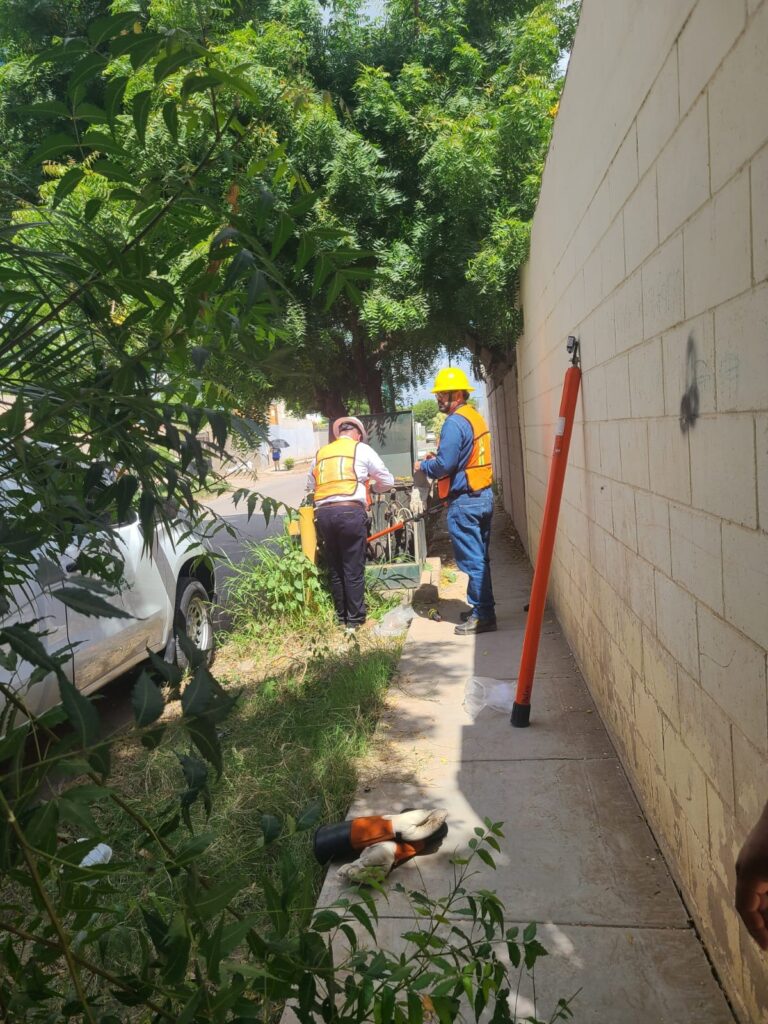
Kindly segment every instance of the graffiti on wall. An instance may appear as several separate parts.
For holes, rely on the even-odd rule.
[[[697,379],[697,355],[696,344],[693,334],[690,334],[687,341],[685,360],[685,389],[681,398],[679,419],[681,431],[685,433],[694,426],[699,414],[700,394]]]

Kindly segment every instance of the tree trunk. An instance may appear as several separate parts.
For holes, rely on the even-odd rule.
[[[323,415],[328,418],[331,422],[339,417],[347,415],[347,409],[340,395],[327,389],[315,388],[315,403],[318,410]]]
[[[359,386],[366,397],[371,414],[380,415],[385,414],[382,392],[382,373],[373,356],[366,349],[363,330],[360,325],[355,310],[350,317],[350,332],[352,336],[352,350],[354,367]]]

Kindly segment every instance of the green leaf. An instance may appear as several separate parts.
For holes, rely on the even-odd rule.
[[[103,200],[97,197],[94,197],[85,204],[83,215],[86,222],[89,223],[93,220],[103,206]]]
[[[277,256],[293,233],[295,226],[294,221],[285,213],[281,213],[274,236],[271,253],[272,260]]]
[[[161,656],[150,650],[147,651],[151,663],[156,672],[172,687],[176,687],[181,683],[183,676],[183,672],[175,663],[165,661]]]
[[[183,866],[194,861],[198,860],[208,847],[215,841],[216,837],[213,833],[202,833],[188,839],[181,843],[175,852],[173,859],[173,863],[178,866]]]
[[[168,926],[159,913],[153,910],[141,907],[141,911],[147,932],[158,953],[162,952],[163,946],[168,930]]]
[[[15,112],[37,117],[63,117],[69,119],[72,115],[71,109],[59,100],[54,100],[30,104],[21,104],[14,107]]]
[[[91,170],[109,180],[119,181],[125,183],[134,184],[134,176],[125,168],[120,165],[108,160],[98,159],[91,166]]]
[[[165,702],[159,689],[150,678],[146,671],[143,670],[132,692],[131,702],[137,726],[146,726],[157,720],[162,714],[165,708]]]
[[[89,25],[88,32],[89,40],[95,47],[106,41],[120,35],[128,29],[132,28],[134,24],[140,17],[140,11],[132,10],[121,13],[103,16],[96,19]]]
[[[49,655],[39,638],[28,625],[19,624],[17,625],[4,625],[0,631],[0,644],[6,643],[20,656],[31,664],[43,667],[61,674],[59,663]]]
[[[70,38],[64,40],[60,43],[44,50],[35,55],[33,59],[33,64],[52,63],[64,63],[87,53],[89,48],[87,42],[83,39],[76,39]]]
[[[31,815],[22,822],[22,828],[29,843],[36,849],[48,854],[52,854],[57,849],[57,828],[59,820],[59,810],[56,800],[49,800],[41,806],[32,811]]]
[[[47,136],[34,152],[27,162],[30,164],[36,164],[50,159],[51,157],[72,152],[77,149],[77,141],[70,135],[63,132],[58,132]]]
[[[478,848],[475,852],[478,857],[486,864],[491,868],[495,868],[495,863],[490,853],[486,850],[482,848]]]
[[[106,123],[108,120],[106,113],[101,107],[89,102],[85,102],[78,105],[75,112],[75,117],[80,120],[84,120],[91,123]]]
[[[235,74],[223,71],[221,68],[209,68],[209,74],[221,84],[227,86],[245,98],[261,106],[263,99],[259,94],[246,80]]]
[[[190,95],[213,88],[218,88],[220,84],[219,80],[211,74],[201,74],[194,72],[185,77],[180,92],[181,98],[184,100],[188,99]]]
[[[129,55],[133,69],[137,70],[153,57],[165,42],[165,37],[159,33],[148,32],[131,33],[115,37],[110,43],[110,50],[113,56]]]
[[[407,1017],[409,1024],[423,1024],[424,1016],[424,1007],[421,999],[415,992],[409,991],[407,995],[407,1002],[408,1010]]]
[[[178,141],[179,131],[179,122],[178,111],[176,103],[172,100],[165,103],[162,109],[162,115],[168,131],[174,142]]]
[[[221,776],[223,769],[222,751],[214,724],[210,721],[203,717],[185,719],[185,726],[192,741],[204,758],[213,765],[219,777]]]
[[[255,257],[248,249],[242,248],[235,256],[230,263],[224,281],[224,286],[225,290],[229,290],[239,278],[245,275],[255,265]]]
[[[376,934],[370,917],[359,904],[352,903],[349,908],[349,911],[359,922],[376,942]]]
[[[341,916],[334,910],[322,910],[316,914],[312,920],[312,928],[317,932],[330,932],[333,928],[337,928],[341,923]]]
[[[305,831],[315,826],[320,817],[322,812],[322,808],[319,800],[316,800],[307,807],[299,816],[296,822],[296,830],[300,832]]]
[[[224,910],[243,887],[243,882],[239,878],[231,881],[224,882],[196,898],[193,905],[194,911],[203,920],[207,920]]]
[[[142,746],[149,750],[154,750],[159,746],[165,733],[165,726],[161,726],[144,733],[141,737]]]
[[[133,97],[132,106],[132,117],[139,141],[142,147],[145,145],[146,135],[146,128],[151,106],[153,91],[149,89],[138,93]]]
[[[104,106],[107,118],[110,125],[114,130],[117,114],[122,104],[128,78],[124,76],[119,76],[110,80],[105,89],[104,96]]]
[[[63,678],[59,680],[59,690],[62,704],[69,720],[75,731],[83,747],[88,747],[97,742],[100,734],[100,725],[98,715],[91,701],[80,693],[72,683]]]
[[[96,151],[110,154],[125,155],[125,151],[123,147],[108,135],[102,132],[89,131],[81,138],[81,145]]]
[[[179,759],[187,786],[191,790],[199,790],[207,783],[208,777],[208,769],[206,763],[195,757],[184,755],[177,755]]]
[[[524,943],[531,942],[535,938],[537,930],[536,922],[531,922],[524,929],[522,938]]]
[[[52,595],[63,604],[75,611],[86,616],[110,618],[130,619],[133,617],[124,609],[116,606],[85,587],[73,586],[65,586],[52,590]]]
[[[215,683],[206,666],[200,665],[196,669],[191,679],[183,691],[181,700],[184,716],[193,716],[200,715],[208,709],[215,692]]]
[[[282,830],[282,826],[280,821],[276,816],[269,814],[263,814],[261,817],[261,827],[265,845],[268,845],[278,839]]]
[[[524,953],[525,965],[529,970],[533,967],[535,963],[540,957],[549,955],[547,951],[537,939],[524,944]]]
[[[154,73],[154,79],[156,84],[158,84],[184,66],[197,59],[198,54],[189,48],[183,47],[182,48],[160,59],[155,66]]]
[[[79,85],[88,81],[95,77],[106,65],[106,58],[100,54],[96,53],[90,53],[80,61],[74,68],[67,85],[69,95],[72,96]]]

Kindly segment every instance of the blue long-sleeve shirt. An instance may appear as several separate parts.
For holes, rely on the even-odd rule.
[[[470,491],[464,469],[470,457],[474,441],[474,431],[466,417],[454,413],[448,417],[442,425],[438,450],[436,458],[421,461],[421,468],[430,479],[437,479],[454,474],[448,498],[453,498]]]

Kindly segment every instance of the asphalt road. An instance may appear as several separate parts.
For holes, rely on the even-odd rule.
[[[222,557],[217,566],[217,581],[220,604],[226,609],[226,583],[232,572],[227,566],[228,562],[236,564],[242,561],[252,546],[262,543],[270,537],[282,534],[284,528],[285,512],[282,508],[277,515],[271,515],[268,520],[261,511],[261,502],[257,503],[253,516],[248,517],[246,501],[241,501],[236,506],[231,497],[238,489],[244,487],[282,503],[290,508],[297,508],[306,493],[307,467],[290,471],[266,471],[255,480],[245,477],[232,478],[230,484],[234,490],[206,504],[215,515],[226,521],[229,529],[219,528],[211,539],[212,549]]]

